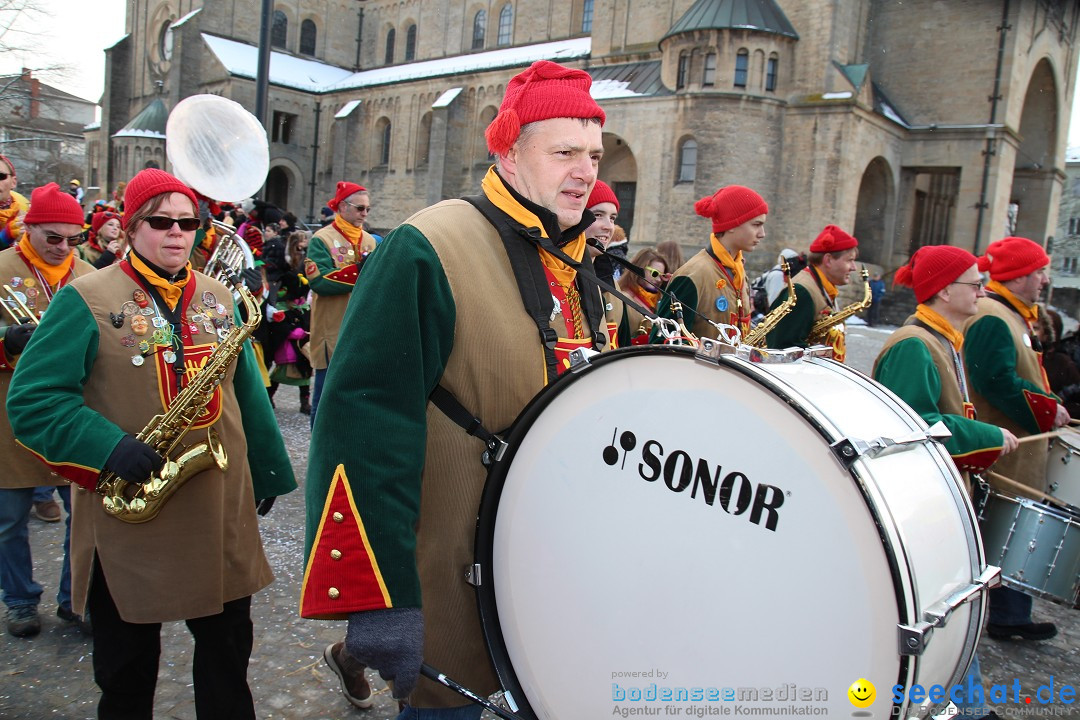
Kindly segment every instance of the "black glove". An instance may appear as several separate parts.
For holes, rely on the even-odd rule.
[[[275,502],[277,496],[271,496],[263,499],[257,502],[256,508],[258,516],[264,516],[269,513]]]
[[[263,291],[263,280],[261,271],[257,268],[247,268],[242,271],[241,276],[244,283],[253,295],[257,297],[261,296]]]
[[[34,324],[28,322],[9,326],[4,333],[3,344],[5,352],[9,357],[13,358],[21,354],[29,341],[31,335],[36,327]]]
[[[152,448],[147,444],[130,435],[125,435],[114,449],[106,462],[106,468],[114,473],[125,481],[130,483],[145,484],[151,480],[151,476],[161,468],[164,462],[163,458]]]
[[[392,608],[388,609],[349,613],[346,646],[350,655],[358,661],[378,671],[384,680],[393,682],[393,698],[404,699],[410,695],[418,681],[423,654],[424,620],[420,608]]]

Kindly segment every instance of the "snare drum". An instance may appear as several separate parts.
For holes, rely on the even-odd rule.
[[[893,686],[959,684],[972,657],[985,610],[985,567],[973,510],[951,458],[936,441],[911,442],[876,456],[862,440],[926,433],[926,423],[886,389],[840,363],[816,358],[766,366],[730,355],[704,360],[686,348],[652,346],[616,350],[574,368],[537,397],[519,416],[504,456],[491,471],[480,512],[476,545],[480,610],[490,652],[512,707],[540,720],[593,720],[643,708],[679,707],[678,715],[739,714],[905,717],[928,716],[933,707],[893,701]],[[876,685],[876,697],[866,709],[854,707],[847,690],[862,677]]]
[[[1080,434],[1073,431],[1064,431],[1052,442],[1047,469],[1048,494],[1075,508],[1080,508]]]
[[[1075,606],[1080,596],[1080,518],[1029,499],[1011,496],[990,490],[980,511],[982,533],[988,561],[1001,567],[1001,583],[1023,592],[1071,607]]]

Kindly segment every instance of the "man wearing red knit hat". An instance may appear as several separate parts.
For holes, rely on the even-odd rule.
[[[964,355],[971,383],[973,402],[981,419],[1008,429],[1020,438],[1066,425],[1069,421],[1068,412],[1051,391],[1042,365],[1041,348],[1034,327],[1039,309],[1037,301],[1049,281],[1047,271],[1050,259],[1038,243],[1022,237],[1007,237],[989,245],[985,255],[979,259],[979,269],[990,274],[986,297],[978,300],[978,312],[965,326]],[[1049,639],[1057,633],[1053,623],[1033,623],[1031,617],[1032,597],[1003,586],[991,591],[988,634],[995,639],[1021,638],[1035,640]],[[1047,446],[1045,442],[1028,442],[995,466],[995,473],[1042,492],[1046,491]]]
[[[577,268],[590,268],[584,232],[596,219],[586,208],[603,152],[601,127],[606,115],[590,95],[591,78],[586,72],[541,60],[514,77],[485,136],[496,161],[481,183],[481,195],[444,201],[417,213],[391,232],[370,257],[346,311],[312,435],[307,478],[307,557],[300,614],[316,619],[348,619],[346,645],[349,655],[393,682],[393,696],[409,703],[401,718],[474,720],[482,711],[436,683],[418,678],[422,659],[483,696],[499,687],[485,644],[473,591],[461,569],[472,564],[477,512],[485,478],[483,431],[507,428],[531,398],[568,366],[568,353],[576,348],[606,349],[610,346],[599,286]],[[482,419],[467,429],[456,424],[461,412]],[[335,560],[340,548],[349,562]]]
[[[767,345],[776,349],[794,346],[807,347],[810,343],[811,330],[818,321],[838,311],[837,300],[840,287],[849,283],[851,274],[856,268],[857,240],[851,235],[835,225],[827,225],[809,247],[808,266],[793,278],[796,296],[796,303],[767,336]],[[843,362],[846,355],[846,347],[842,324],[830,333],[829,344],[833,347],[835,360]],[[787,299],[789,293],[786,288],[777,297],[769,310],[775,309]]]
[[[0,282],[14,290],[14,299],[4,291],[0,299],[19,318],[18,322],[6,311],[0,313],[0,405],[6,402],[13,371],[36,326],[15,300],[38,318],[46,311],[56,291],[78,276],[91,273],[95,268],[74,256],[73,249],[81,240],[83,218],[81,206],[55,183],[34,189],[31,195],[31,205],[23,221],[22,234],[16,245],[0,252]],[[0,585],[8,612],[7,627],[10,634],[20,637],[34,636],[41,630],[37,607],[43,589],[33,579],[29,540],[27,529],[34,490],[38,486],[57,486],[62,501],[69,513],[66,538],[70,538],[70,489],[67,483],[52,473],[24,448],[16,444],[7,413],[0,413],[0,464],[5,468],[0,480]],[[70,564],[66,553],[57,598],[57,615],[72,623],[79,620],[72,611]]]
[[[304,271],[312,291],[309,351],[314,374],[314,386],[309,410],[312,424],[320,399],[327,368],[336,346],[341,323],[360,271],[369,253],[375,249],[376,243],[372,235],[362,229],[372,207],[367,189],[355,183],[342,181],[338,182],[335,195],[327,204],[335,213],[333,221],[316,232],[310,241]]]
[[[895,393],[918,413],[928,425],[942,421],[952,434],[944,444],[961,473],[984,471],[1001,456],[1014,451],[1018,446],[1016,436],[1008,430],[976,419],[974,405],[970,402],[964,365],[961,353],[964,339],[960,329],[977,311],[979,298],[985,297],[975,256],[963,249],[947,245],[923,246],[895,273],[894,284],[913,288],[918,304],[916,311],[885,343],[874,364],[873,377]],[[958,716],[996,718],[996,713],[989,712],[981,698],[969,697],[958,704]],[[962,685],[966,687],[982,686],[977,654]]]
[[[751,188],[731,184],[697,201],[694,206],[697,214],[713,221],[709,244],[675,271],[668,288],[669,293],[660,300],[657,310],[658,316],[676,319],[679,313],[672,307],[672,296],[680,302],[684,325],[697,337],[717,338],[719,332],[713,323],[735,326],[744,334],[749,331],[752,308],[746,276],[743,255],[753,250],[764,237],[768,206],[764,199]],[[660,339],[659,331],[653,330],[654,342]]]

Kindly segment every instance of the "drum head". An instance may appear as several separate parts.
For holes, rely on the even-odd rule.
[[[166,129],[166,152],[177,177],[206,197],[217,200],[236,201],[254,194],[264,183],[269,167],[268,143],[265,129],[254,116],[234,101],[214,95],[203,94],[189,97],[176,104],[169,116]]]
[[[915,587],[902,579],[911,559],[887,549],[891,518],[872,512],[869,490],[838,462],[817,425],[779,393],[766,391],[750,372],[702,363],[675,348],[622,350],[598,358],[581,375],[564,377],[531,405],[517,423],[507,455],[489,479],[478,528],[477,556],[482,568],[481,613],[495,663],[509,695],[544,720],[607,717],[623,708],[666,705],[726,707],[767,708],[786,716],[804,713],[847,716],[854,710],[846,690],[864,677],[877,685],[878,698],[867,712],[876,718],[892,716],[891,686],[911,679],[909,660],[897,654],[897,623],[912,621]],[[860,414],[854,421],[898,433],[914,428],[909,412],[848,390],[846,402]],[[956,651],[937,681],[947,683],[966,666]],[[943,583],[954,587],[972,575],[963,561]],[[810,382],[836,382],[810,366],[802,371]],[[961,648],[969,631],[963,609],[956,625]],[[941,512],[933,522],[962,524]],[[931,458],[924,469],[940,474]]]

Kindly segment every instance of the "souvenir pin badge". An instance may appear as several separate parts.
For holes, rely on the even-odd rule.
[[[726,285],[726,280],[723,278],[721,278],[716,281],[715,285],[718,290],[723,289]]]
[[[121,338],[121,344],[125,347],[134,347],[136,344],[136,340],[134,334],[128,334]]]
[[[23,283],[23,279],[18,276],[14,276],[11,281],[11,287],[15,288],[20,287]]]
[[[177,357],[175,353],[171,350],[165,350],[162,355],[163,358],[166,363],[171,364],[175,362]]]
[[[118,314],[114,313],[110,313],[110,320],[113,327],[118,329],[123,328],[126,323],[126,318],[122,312]]]
[[[721,296],[717,298],[716,302],[716,306],[717,310],[722,312],[728,310],[728,301],[726,297]]]
[[[145,316],[138,314],[132,316],[130,320],[131,329],[134,334],[141,336],[146,334],[149,329],[149,324]]]
[[[23,284],[28,288],[33,288],[37,285],[37,281],[32,278],[26,278]]]
[[[138,313],[139,309],[136,303],[132,301],[125,301],[122,306],[122,311],[124,315],[130,317]]]
[[[150,346],[149,342],[145,340],[141,340],[138,344],[139,351],[145,354],[149,352]]]
[[[205,291],[202,295],[202,300],[204,305],[209,306],[217,306],[217,299],[214,293],[210,291]]]
[[[143,365],[145,361],[144,357],[141,355],[134,355],[131,359],[132,364],[137,367],[139,367]]]
[[[166,319],[160,316],[156,316],[152,318],[152,323],[155,328],[162,328],[168,324]]]
[[[132,297],[133,301],[141,308],[148,308],[149,302],[144,291],[140,289],[133,290]]]

